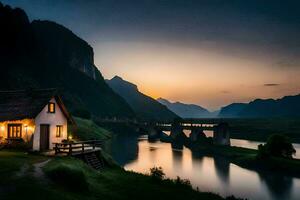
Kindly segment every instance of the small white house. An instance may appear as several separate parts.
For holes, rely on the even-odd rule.
[[[0,91],[0,139],[1,143],[8,143],[17,140],[22,140],[31,144],[32,144],[32,149],[38,151],[43,151],[53,149],[53,143],[61,142],[68,138],[68,123],[74,123],[74,122],[69,114],[60,97],[57,93],[55,89],[44,89],[42,90],[33,90],[11,91]]]

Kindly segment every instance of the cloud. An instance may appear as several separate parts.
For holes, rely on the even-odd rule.
[[[274,83],[267,83],[262,86],[271,87],[275,87],[280,86],[280,84]]]

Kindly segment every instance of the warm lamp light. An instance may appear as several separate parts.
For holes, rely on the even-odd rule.
[[[71,140],[72,140],[73,136],[72,138],[72,135],[69,135],[68,139]]]
[[[26,138],[28,142],[28,132],[27,134],[28,129],[28,125],[26,124],[24,124],[26,137]]]

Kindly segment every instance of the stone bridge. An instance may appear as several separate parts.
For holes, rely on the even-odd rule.
[[[171,141],[173,140],[177,140],[177,138],[181,138],[181,139],[186,137],[192,142],[197,141],[201,137],[206,137],[203,131],[208,130],[213,132],[213,143],[217,145],[230,145],[230,139],[229,126],[226,122],[218,120],[191,121],[187,120],[181,121],[174,121],[171,123],[164,123],[160,122],[152,123],[145,124],[144,129],[148,135],[148,138],[152,139],[159,138],[166,131],[171,131],[169,136]],[[182,130],[191,130],[190,134],[187,136]]]

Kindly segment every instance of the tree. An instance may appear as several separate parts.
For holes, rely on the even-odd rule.
[[[263,158],[271,156],[288,158],[292,158],[293,154],[297,153],[289,139],[289,138],[283,135],[275,134],[276,135],[271,135],[268,139],[266,144],[262,145],[262,144],[258,146],[258,156],[261,158]]]
[[[164,174],[162,167],[152,167],[154,168],[150,168],[150,176],[154,178],[155,179],[159,180],[163,180],[165,176],[165,172]]]

